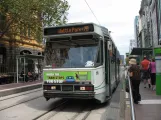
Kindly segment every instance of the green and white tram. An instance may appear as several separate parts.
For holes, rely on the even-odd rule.
[[[44,54],[45,56],[45,60],[43,72],[43,81],[44,79],[43,87],[43,91],[44,97],[48,100],[51,98],[67,98],[90,99],[95,99],[101,103],[105,102],[111,98],[113,91],[117,86],[119,82],[119,53],[114,43],[111,38],[108,30],[104,27],[97,25],[93,23],[81,23],[77,24],[72,24],[60,26],[44,28],[44,38],[46,38],[46,45]]]

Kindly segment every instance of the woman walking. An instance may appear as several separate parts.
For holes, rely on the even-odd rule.
[[[138,100],[139,102],[141,98],[140,94],[139,89],[141,78],[141,72],[140,68],[136,63],[136,59],[130,59],[129,63],[130,65],[130,66],[129,70],[131,83],[132,87],[133,95],[134,103],[137,104],[138,104]]]
[[[150,73],[151,76],[151,80],[152,90],[155,90],[156,76],[156,66],[155,59],[152,59],[152,63],[151,61],[150,66],[151,75]]]

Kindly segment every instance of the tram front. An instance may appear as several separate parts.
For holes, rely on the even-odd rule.
[[[46,42],[45,55],[45,64],[43,72],[44,83],[43,87],[44,91],[44,97],[48,99],[51,98],[55,97],[70,98],[80,98],[87,99],[94,98],[94,87],[92,83],[94,83],[94,78],[92,78],[92,71],[96,65],[96,61],[98,61],[99,41],[98,39],[94,39],[92,35],[88,35],[83,36],[79,36],[63,38],[51,38]],[[93,38],[88,38],[91,37]]]
[[[95,87],[99,86],[103,85],[104,81],[103,74],[104,73],[102,67],[101,69],[103,58],[103,45],[102,38],[97,34],[90,32],[82,32],[78,34],[78,30],[76,33],[71,33],[71,32],[74,28],[72,26],[71,31],[64,29],[66,30],[65,34],[61,35],[59,34],[48,36],[46,42],[45,53],[44,51],[45,57],[45,62],[43,72],[43,79],[44,81],[43,86],[43,90],[44,96],[47,100],[51,98],[67,98],[90,99],[96,99],[96,92],[101,93],[102,91],[101,89],[97,89],[97,91],[95,89]],[[83,28],[79,28],[80,31],[84,29],[85,31],[86,26]],[[49,33],[55,33],[54,31],[50,31]],[[70,32],[70,34],[67,34],[67,32]],[[61,30],[62,33],[64,31],[62,30]],[[60,33],[60,29],[59,32]]]

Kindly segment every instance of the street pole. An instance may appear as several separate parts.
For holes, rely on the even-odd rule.
[[[25,56],[24,58],[24,83],[25,81],[26,76],[25,67]]]
[[[17,65],[17,70],[16,68],[17,76],[17,84],[19,82],[18,79],[19,79],[18,72],[18,56],[16,59],[17,63],[16,61]]]

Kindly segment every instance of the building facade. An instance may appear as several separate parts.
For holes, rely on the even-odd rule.
[[[139,36],[138,34],[139,38],[138,41],[140,40],[142,42],[138,42],[137,42],[139,46],[139,43],[140,43],[140,47],[145,48],[152,48],[156,46],[161,45],[161,1],[159,0],[142,0],[141,3],[141,5],[139,13],[140,16],[139,25],[140,23],[139,28]]]
[[[26,32],[28,29],[25,31],[23,31],[27,34],[18,34],[18,33],[13,35],[11,34],[6,34],[1,37],[0,38],[0,75],[4,75],[7,76],[7,74],[15,73],[16,71],[16,56],[21,55],[29,54],[34,55],[42,55],[42,54],[44,50],[44,46],[36,41],[28,32]],[[5,19],[1,19],[4,17],[0,16],[0,22],[1,24],[5,24],[7,18]],[[3,29],[3,26],[0,26],[1,29]],[[10,31],[10,30],[11,29],[7,30]],[[2,34],[1,32],[0,34]]]
[[[134,36],[136,44],[136,47],[139,47],[138,42],[139,28],[139,16],[135,16],[134,25]]]
[[[154,47],[158,45],[158,25],[157,20],[158,22],[157,17],[157,5],[156,0],[151,0],[151,3],[149,4],[150,6],[150,16],[151,28],[151,32],[152,46]]]
[[[132,49],[138,46],[137,45],[137,44],[135,39],[131,39],[130,42],[129,49],[129,53],[131,53]]]
[[[142,28],[141,17],[139,17],[138,24],[139,24],[138,27],[138,31],[137,42],[137,46],[138,48],[142,48],[142,41],[143,37],[142,39],[143,35]]]
[[[157,18],[158,32],[158,45],[161,45],[161,1],[159,0],[155,0],[156,9],[156,13],[157,15],[156,14]]]
[[[159,0],[142,0],[139,12],[139,17],[135,17],[135,21],[134,26],[135,30],[134,32],[135,36],[135,39],[137,39],[137,46],[135,46],[139,49],[135,49],[132,51],[132,55],[141,55],[140,58],[144,56],[142,55],[145,55],[149,57],[151,60],[151,58],[154,54],[153,53],[153,48],[161,44],[161,1]],[[138,29],[137,27],[137,23],[136,21],[138,21]],[[132,48],[131,45],[130,43],[130,48]],[[141,52],[136,52],[139,50]],[[137,33],[138,30],[138,35]]]
[[[144,48],[148,48],[152,47],[151,31],[150,20],[150,8],[149,4],[150,0],[142,0],[141,5],[140,11],[139,11],[141,22],[141,26],[142,28],[140,33],[140,35],[141,33],[140,38],[142,42],[142,47]]]

